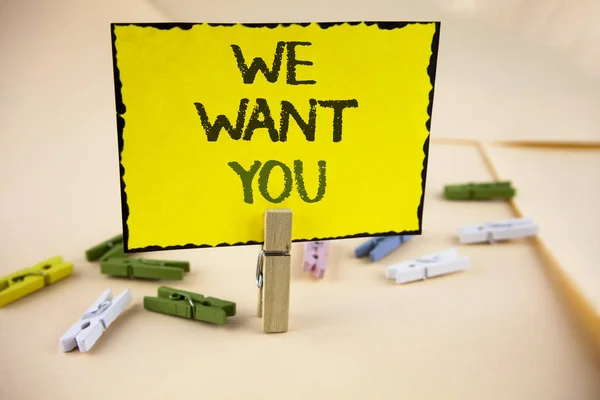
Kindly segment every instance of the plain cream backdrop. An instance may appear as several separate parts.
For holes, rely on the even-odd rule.
[[[408,0],[352,1],[251,1],[237,0],[220,2],[218,7],[191,0],[150,0],[175,21],[266,21],[391,20],[441,20],[442,24],[434,116],[435,137],[599,141],[600,105],[600,25],[596,22],[600,16],[600,4],[594,0]]]

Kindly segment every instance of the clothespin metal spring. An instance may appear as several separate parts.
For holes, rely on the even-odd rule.
[[[288,256],[290,255],[289,251],[267,251],[263,249],[259,252],[258,256],[256,272],[256,283],[258,288],[262,288],[263,284],[263,277],[262,268],[263,260],[264,256]]]
[[[426,256],[418,258],[415,259],[413,264],[408,265],[408,267],[417,267],[421,265],[422,264],[429,264],[434,263],[440,261],[441,257],[439,255],[435,255],[433,256]],[[422,280],[425,280],[429,278],[427,269],[426,268],[422,277]]]
[[[111,304],[111,301],[105,301],[100,304],[99,304],[97,308],[84,314],[81,319],[83,320],[91,318],[100,314],[106,310]]]
[[[191,309],[190,310],[192,319],[195,319],[196,315],[195,314],[195,305],[192,299],[189,295],[183,293],[175,292],[170,294],[168,298],[172,300],[187,300],[190,305]]]
[[[499,222],[497,223],[491,223],[487,225],[487,228],[510,228],[514,226],[514,224],[510,223],[505,223]],[[495,244],[496,242],[494,235],[492,231],[489,231],[487,235],[487,239],[490,244]],[[477,229],[481,230],[486,229],[486,226],[481,226]]]
[[[47,274],[43,271],[35,271],[37,272],[32,272],[21,275],[13,278],[12,281],[15,283],[23,281],[26,277],[31,276],[42,276],[44,279],[45,284],[48,285],[50,284],[49,279],[49,275]],[[51,267],[49,266],[45,266],[42,268],[48,269]]]

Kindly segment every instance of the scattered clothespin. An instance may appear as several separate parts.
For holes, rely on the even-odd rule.
[[[41,262],[33,266],[16,272],[0,279],[0,307],[13,302],[32,293],[41,289],[46,286],[71,275],[73,271],[73,263],[63,261],[62,257],[57,256]]]
[[[163,286],[158,289],[158,297],[144,297],[144,308],[148,310],[164,314],[213,323],[222,325],[226,323],[226,317],[236,316],[236,304],[232,302],[210,297],[205,297],[200,294],[184,291]]]
[[[114,299],[111,290],[107,288],[97,299],[92,305],[83,315],[79,321],[74,324],[59,340],[59,344],[63,352],[67,352],[71,351],[77,347],[81,353],[89,351],[105,331],[119,316],[125,309],[132,299],[131,293],[129,289],[125,290]]]
[[[448,274],[464,270],[470,267],[470,258],[464,257],[459,258],[455,249],[450,249],[440,252],[431,254],[412,260],[395,264],[390,266],[386,270],[386,278],[395,280],[397,284],[402,284]]]
[[[182,280],[184,277],[184,272],[190,272],[190,267],[189,262],[182,261],[156,260],[136,258],[112,258],[101,262],[101,274],[123,277],[149,279],[176,280]]]
[[[258,316],[263,318],[263,333],[276,333],[287,332],[289,320],[290,272],[290,255],[292,231],[292,211],[288,209],[268,209],[265,215],[264,245],[259,254],[257,263],[256,282],[259,289],[258,310]]]
[[[355,249],[355,256],[358,257],[369,255],[371,261],[375,262],[386,256],[406,242],[413,236],[409,235],[394,235],[396,236],[375,237],[364,243]]]
[[[509,181],[498,181],[500,182],[478,183],[471,183],[451,185],[446,185],[444,188],[444,195],[447,200],[480,200],[503,199],[509,199],[515,196],[516,190],[512,187],[512,183]]]
[[[496,222],[485,223],[478,225],[466,226],[459,229],[459,238],[461,244],[468,244],[489,242],[491,244],[497,241],[501,241],[528,237],[537,235],[539,231],[538,227],[535,223],[532,218],[525,217]]]
[[[311,271],[314,277],[319,279],[323,278],[325,271],[327,262],[327,258],[329,243],[328,241],[314,241],[304,243],[304,251],[303,270],[306,272]]]
[[[85,254],[87,261],[95,261],[99,260],[102,261],[106,260],[110,258],[121,258],[126,257],[124,250],[123,237],[122,233],[97,245],[87,250],[86,250]]]

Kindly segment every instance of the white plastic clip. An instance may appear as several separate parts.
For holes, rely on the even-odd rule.
[[[527,217],[495,222],[485,223],[479,225],[467,226],[458,229],[460,244],[484,243],[488,242],[492,244],[499,241],[523,238],[537,235],[539,231],[538,227],[535,223],[532,218]]]
[[[452,248],[441,252],[429,254],[410,261],[403,262],[389,266],[386,270],[386,279],[395,279],[397,284],[401,284],[421,280],[465,270],[470,267],[470,260],[467,256],[459,258],[456,249]]]
[[[59,343],[63,352],[68,352],[78,347],[81,352],[88,352],[104,332],[118,317],[132,300],[132,296],[130,290],[126,289],[113,300],[112,291],[108,289],[102,293],[102,294],[84,314],[79,321],[74,324],[61,338]]]

